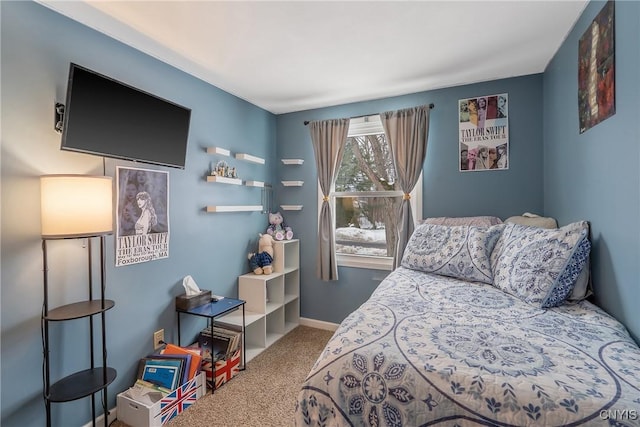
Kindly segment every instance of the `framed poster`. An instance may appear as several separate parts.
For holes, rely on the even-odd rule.
[[[508,119],[508,93],[484,96],[459,100],[459,171],[463,172],[474,171],[482,171],[509,168]]]
[[[609,0],[579,40],[578,79],[579,132],[582,133],[615,114],[615,60],[614,37],[614,1]]]
[[[115,263],[116,267],[169,257],[169,177],[168,172],[144,169],[123,167],[117,167],[116,240],[116,250]]]

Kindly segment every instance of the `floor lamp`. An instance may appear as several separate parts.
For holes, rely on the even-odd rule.
[[[102,391],[105,426],[108,426],[108,411],[107,386],[116,379],[116,370],[107,366],[105,323],[105,312],[114,306],[114,302],[105,298],[105,235],[113,234],[113,211],[112,178],[103,176],[71,175],[47,175],[41,177],[41,212],[44,283],[44,297],[42,313],[43,351],[44,362],[43,369],[44,396],[46,405],[47,426],[51,426],[51,402],[66,402],[91,396],[93,421],[94,426],[96,417],[95,400],[95,393]],[[47,251],[47,243],[52,240],[86,238],[88,251],[88,299],[50,309],[49,304],[49,287]],[[73,320],[88,317],[90,334],[90,368],[75,373],[52,383],[50,376],[50,360],[49,323]],[[94,238],[100,238],[100,297],[94,300],[93,293],[92,249],[91,243]],[[97,366],[94,359],[94,329],[93,318],[97,315],[101,316],[102,362],[101,366]]]

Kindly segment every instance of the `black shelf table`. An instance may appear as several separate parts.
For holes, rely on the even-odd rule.
[[[99,299],[93,299],[93,288],[91,268],[92,252],[92,238],[97,236],[84,236],[87,240],[88,256],[88,300],[68,304],[49,309],[49,288],[47,246],[49,240],[61,240],[57,238],[42,238],[44,285],[44,298],[42,316],[44,367],[44,396],[46,408],[46,422],[48,427],[52,425],[51,403],[63,403],[91,396],[92,418],[92,425],[96,426],[96,404],[95,393],[102,392],[102,405],[105,427],[108,427],[108,404],[107,387],[115,380],[117,373],[115,369],[107,366],[105,319],[105,313],[116,305],[114,301],[105,299],[105,283],[104,260],[105,245],[104,236],[100,236],[100,250],[101,282]],[[52,382],[50,371],[50,359],[49,324],[75,320],[89,318],[89,340],[90,365],[88,369],[81,370]],[[94,316],[100,316],[102,349],[101,366],[95,361],[94,348]]]
[[[242,351],[241,358],[242,362],[240,370],[245,370],[246,366],[245,357],[246,348],[245,337],[245,301],[243,300],[225,297],[216,301],[212,301],[203,305],[187,309],[183,309],[176,307],[178,332],[178,345],[182,346],[181,339],[181,315],[189,315],[207,318],[207,326],[213,327],[216,319],[237,310],[242,310],[242,323],[241,327],[242,339]],[[212,374],[215,385],[215,361],[212,360]]]
[[[90,395],[100,391],[116,379],[116,370],[107,366],[106,370],[102,368],[92,368],[77,372],[62,379],[50,386],[49,393],[49,400],[52,402],[66,402],[79,399]]]

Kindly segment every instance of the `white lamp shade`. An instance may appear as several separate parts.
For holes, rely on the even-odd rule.
[[[104,176],[70,175],[48,175],[41,177],[41,233],[43,238],[61,238],[82,237],[109,234],[113,232],[112,192],[112,178]]]

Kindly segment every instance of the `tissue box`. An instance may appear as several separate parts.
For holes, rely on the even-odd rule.
[[[203,360],[202,367],[203,372],[206,373],[207,385],[213,389],[217,389],[232,378],[239,373],[241,351],[239,348],[233,355],[228,356],[226,360],[219,360],[215,362],[215,386],[213,381],[212,362],[209,360]]]
[[[134,400],[127,396],[124,392],[117,395],[117,416],[119,420],[131,426],[140,427],[158,427],[163,425],[185,410],[206,394],[205,377],[205,373],[201,372],[192,379],[173,391],[165,397],[151,406],[147,406]]]
[[[185,294],[180,295],[176,297],[175,301],[175,305],[177,309],[184,310],[188,310],[192,308],[206,304],[211,302],[211,291],[206,291],[202,290],[200,294],[189,296]]]

